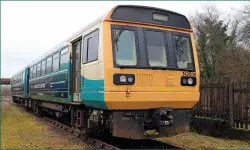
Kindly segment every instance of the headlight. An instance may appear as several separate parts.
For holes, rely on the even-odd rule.
[[[129,83],[132,83],[133,82],[133,78],[131,77],[129,77],[128,80]]]
[[[126,76],[122,75],[121,77],[120,75],[120,82],[124,82],[125,84],[126,80]]]
[[[133,85],[135,82],[135,75],[133,74],[114,74],[113,77],[113,83],[117,85]]]
[[[191,85],[193,84],[193,79],[192,78],[188,78],[188,84]]]
[[[185,76],[181,77],[181,85],[184,86],[195,86],[196,84],[196,77],[183,77]]]
[[[184,79],[182,80],[183,84],[187,84],[187,79],[186,78],[182,78]]]

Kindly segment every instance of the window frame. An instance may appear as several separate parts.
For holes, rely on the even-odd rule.
[[[53,73],[52,70],[52,65],[53,57],[52,56],[54,55],[48,55],[50,56],[46,57],[45,73],[47,73],[44,75],[47,75]],[[50,68],[50,72],[48,74],[47,69],[47,63],[50,62],[51,64]],[[50,58],[52,59],[50,61],[46,61]]]
[[[59,50],[59,72],[61,69],[61,56],[63,56],[67,54],[68,56],[68,60],[70,60],[69,57],[69,53],[70,55],[69,51],[69,47],[67,46],[62,48]],[[62,52],[66,49],[68,50],[63,53]]]
[[[37,63],[36,66],[36,78],[40,77],[41,75],[41,61]],[[38,74],[38,68],[40,68],[40,73],[38,77]]]
[[[81,58],[82,64],[86,64],[92,62],[97,61],[99,57],[99,52],[100,40],[99,36],[100,36],[99,28],[98,28],[94,30],[84,36],[82,42],[83,40],[82,45],[82,52],[81,56],[82,54]],[[93,38],[94,35],[98,35],[98,45],[97,54],[97,58],[93,60],[89,61],[88,60],[88,40],[92,38]],[[84,57],[86,56],[84,55],[85,53],[85,49],[87,49],[87,58],[86,62]]]
[[[52,65],[51,69],[51,73],[55,73],[59,71],[60,71],[60,50],[59,50],[55,52],[51,55],[52,57],[52,64],[51,67]],[[54,60],[55,59],[57,59],[58,57],[58,70],[56,71],[53,70]],[[58,56],[55,58],[54,59],[54,54],[55,56],[58,52]]]
[[[29,70],[29,79],[33,79],[32,78],[33,67],[30,67]]]
[[[37,65],[36,63],[33,67],[33,73],[34,73],[36,74],[32,74],[34,75],[33,78],[33,79],[37,78]]]
[[[43,59],[41,62],[41,76],[44,76],[46,75],[46,65],[47,59]],[[45,66],[44,74],[42,75],[42,67]],[[43,63],[43,62],[45,62],[44,66]]]
[[[174,56],[175,62],[174,60],[175,70],[191,71],[192,72],[196,70],[196,68],[194,58],[194,54],[192,42],[190,34],[178,32],[170,32],[172,33],[171,35],[173,43]],[[193,68],[194,69],[187,69],[189,68],[183,69],[178,67],[177,61],[176,50],[176,43],[174,37],[175,36],[182,36],[188,38],[189,44],[189,48],[191,52],[189,53],[191,53],[191,57]]]
[[[140,52],[139,46],[139,42],[138,31],[136,26],[120,25],[116,25],[112,24],[111,27],[111,33],[112,47],[113,63],[115,68],[139,68],[140,60],[140,55],[139,50]],[[120,30],[121,28],[125,28],[122,30],[129,30],[134,31],[135,35],[135,45],[136,57],[137,61],[136,59],[136,64],[134,65],[121,65],[117,64],[116,57],[116,48],[114,40],[115,36],[114,34],[114,30]]]
[[[166,69],[170,69],[171,60],[170,58],[171,54],[170,56],[170,50],[168,42],[169,42],[168,38],[166,34],[166,32],[167,31],[158,29],[146,28],[147,27],[143,28],[143,35],[145,36],[143,36],[145,43],[144,41],[145,45],[145,52],[147,60],[147,67],[150,68]],[[167,63],[165,67],[161,66],[151,66],[149,62],[149,56],[147,44],[147,40],[146,33],[147,31],[160,32],[163,34],[164,40],[163,38],[165,48],[166,62]]]

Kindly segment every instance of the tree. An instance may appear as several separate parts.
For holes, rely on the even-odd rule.
[[[213,76],[230,76],[231,80],[248,79],[250,78],[250,51],[248,51],[246,47],[249,47],[250,38],[250,27],[249,23],[250,15],[250,5],[245,5],[244,9],[241,10],[244,15],[240,16],[245,17],[244,21],[238,21],[239,18],[234,19],[226,22],[220,15],[221,14],[215,5],[208,5],[204,7],[202,12],[196,12],[195,15],[191,16],[191,22],[195,35],[198,53],[200,61],[201,72],[201,76],[209,78]],[[243,47],[239,42],[244,43]]]
[[[243,8],[240,10],[238,10],[238,16],[242,17],[239,19],[241,20],[239,28],[239,41],[242,42],[243,46],[247,48],[249,51],[250,49],[250,3],[244,3]]]
[[[228,26],[221,20],[220,19],[219,12],[216,6],[214,5],[208,5],[203,8],[203,12],[199,13],[198,11],[194,16],[191,17],[191,22],[194,28],[199,57],[200,58],[201,72],[202,75],[208,77],[215,76],[221,74],[218,69],[220,61],[219,60],[220,53],[222,53],[226,50],[225,46],[229,39],[229,36],[226,34]]]

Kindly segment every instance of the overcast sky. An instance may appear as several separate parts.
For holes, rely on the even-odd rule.
[[[170,10],[181,13],[187,16],[191,13],[201,9],[201,7],[209,2],[186,2],[182,1],[170,2],[166,1],[150,2],[149,1],[143,2],[142,1],[136,2],[115,1],[107,2],[84,2],[86,1],[78,2],[28,2],[10,2],[2,1],[1,4],[1,77],[10,77],[15,73],[46,53],[52,48],[93,20],[107,12],[115,6],[119,4],[130,4],[152,6]],[[225,12],[229,12],[233,9],[239,9],[242,3],[242,2],[231,2],[211,2],[216,4],[220,11]]]

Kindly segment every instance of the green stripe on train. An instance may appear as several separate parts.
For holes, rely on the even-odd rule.
[[[34,95],[36,96],[31,96],[32,99],[43,100],[44,101],[53,102],[60,103],[69,104],[72,102],[70,101],[66,98],[55,97],[51,95]]]

